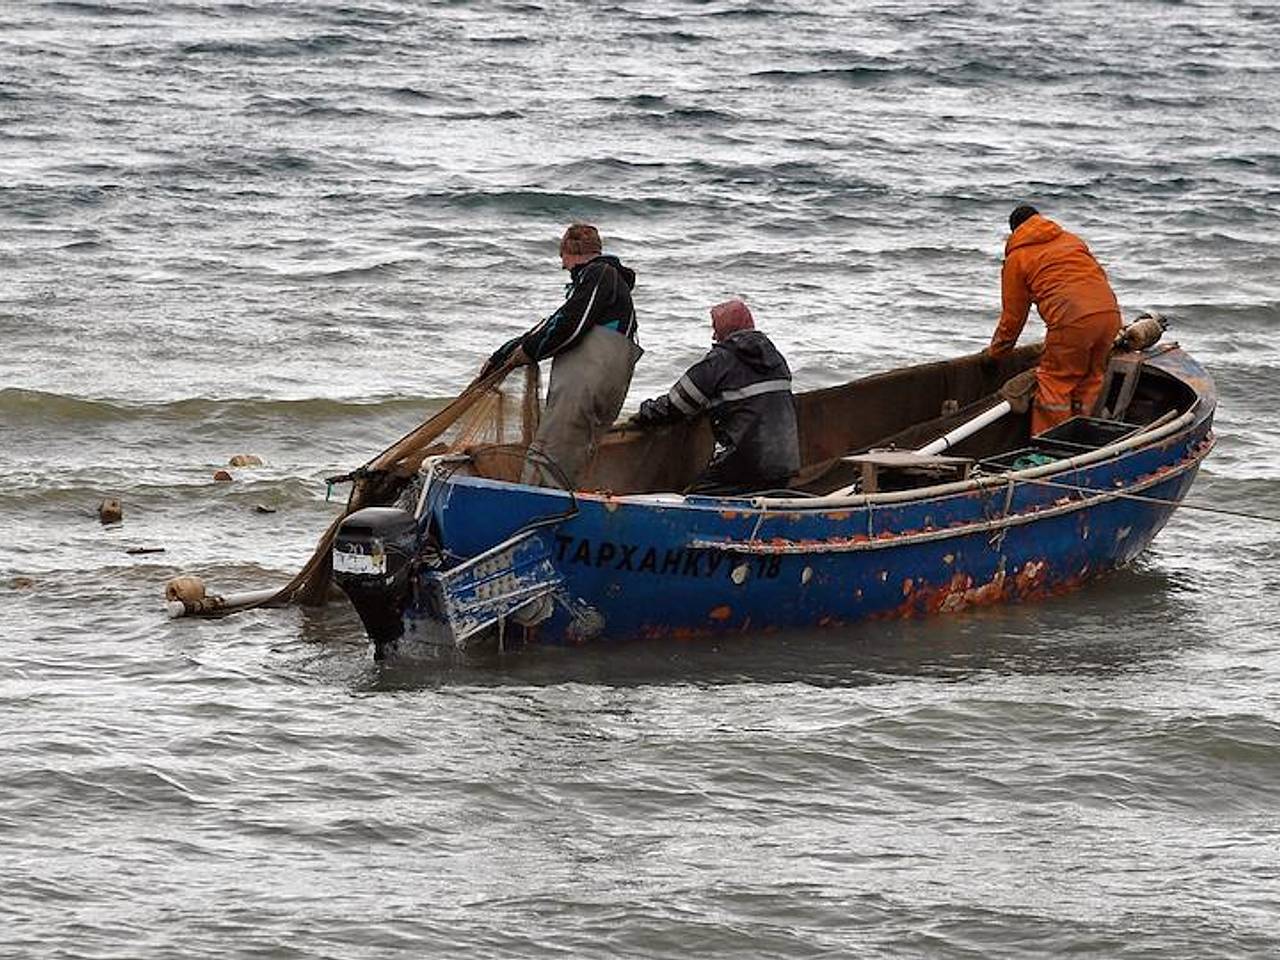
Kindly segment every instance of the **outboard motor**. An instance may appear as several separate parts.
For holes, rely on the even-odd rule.
[[[390,507],[365,507],[344,518],[333,541],[333,577],[355,607],[369,636],[375,644],[375,659],[382,660],[387,649],[393,647],[403,633],[403,615],[410,591],[410,580],[417,539],[417,523],[408,511]]]

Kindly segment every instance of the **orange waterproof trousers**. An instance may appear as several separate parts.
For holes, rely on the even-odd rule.
[[[1117,310],[1086,315],[1068,324],[1056,325],[1047,331],[1044,350],[1037,371],[1037,390],[1031,416],[1031,434],[1037,435],[1077,414],[1089,415],[1100,392],[1110,350],[1121,325],[1121,317]]]

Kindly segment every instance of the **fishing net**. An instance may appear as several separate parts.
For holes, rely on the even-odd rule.
[[[352,488],[344,512],[329,525],[305,567],[268,602],[274,604],[293,602],[320,604],[329,590],[332,542],[343,519],[363,507],[393,505],[413,482],[427,457],[451,453],[464,453],[476,447],[510,447],[524,450],[536,429],[541,405],[538,365],[529,365],[517,372],[509,365],[480,378],[444,408],[361,467],[336,480],[351,480]]]
[[[443,431],[433,443],[448,452],[461,452],[484,445],[527,444],[536,428],[540,410],[539,367],[530,364],[507,375],[505,379],[487,390],[479,392],[453,425]]]

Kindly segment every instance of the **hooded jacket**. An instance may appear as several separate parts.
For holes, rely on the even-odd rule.
[[[707,410],[717,449],[695,488],[737,489],[745,492],[769,484],[784,484],[800,467],[797,421],[791,387],[791,374],[786,361],[764,333],[753,329],[737,331],[716,344],[704,358],[690,368],[665,396],[645,401],[632,421],[640,426],[689,419]]]
[[[555,312],[524,334],[507,342],[492,355],[486,370],[499,365],[520,346],[534,362],[546,359],[573,347],[592,326],[608,327],[635,341],[637,325],[631,293],[635,283],[635,272],[622,264],[616,256],[602,254],[572,268],[564,302]]]
[[[989,348],[993,357],[1003,356],[1013,349],[1026,322],[1033,301],[1048,330],[1068,327],[1091,315],[1107,312],[1119,313],[1118,304],[1104,270],[1081,239],[1044,216],[1036,214],[1020,224],[1007,240],[1002,275],[1002,314]]]

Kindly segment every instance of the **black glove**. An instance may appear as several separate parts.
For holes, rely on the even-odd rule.
[[[513,353],[521,348],[521,338],[517,337],[504,344],[492,354],[481,369],[480,374],[481,378],[488,376],[506,363]]]
[[[995,374],[999,367],[999,360],[991,355],[989,349],[984,348],[979,355],[979,367],[981,372],[985,375],[989,376]]]

